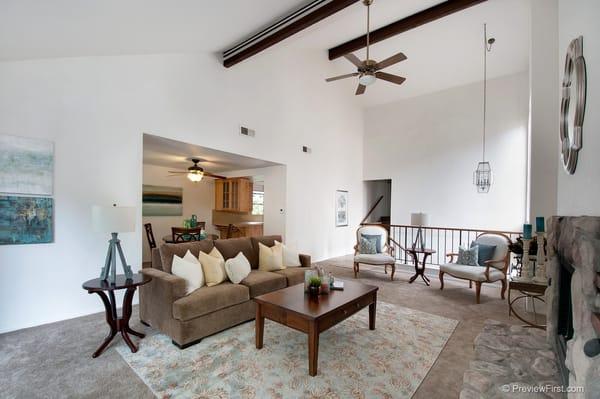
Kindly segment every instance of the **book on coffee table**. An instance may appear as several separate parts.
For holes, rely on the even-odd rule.
[[[344,282],[339,280],[335,280],[333,283],[333,285],[331,288],[331,289],[336,290],[343,290],[344,288]]]

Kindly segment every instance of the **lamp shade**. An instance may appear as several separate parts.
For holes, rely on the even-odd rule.
[[[429,219],[427,214],[423,213],[411,213],[411,225],[416,226],[427,226],[428,224]]]
[[[94,232],[113,233],[135,232],[136,228],[136,207],[106,206],[102,206],[96,205],[92,207],[92,223]]]

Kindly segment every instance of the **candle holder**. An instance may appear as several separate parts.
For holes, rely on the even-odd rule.
[[[522,266],[521,272],[521,276],[516,280],[521,281],[531,281],[533,274],[532,266],[529,257],[529,250],[532,239],[528,238],[522,238],[523,245]]]
[[[547,280],[545,262],[546,256],[544,243],[545,243],[545,232],[537,232],[537,248],[536,265],[534,281],[537,283],[541,283],[546,284]]]

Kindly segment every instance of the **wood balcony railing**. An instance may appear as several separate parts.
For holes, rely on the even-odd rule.
[[[437,227],[426,226],[421,227],[425,242],[425,247],[435,250],[437,252],[427,259],[427,264],[439,265],[447,262],[446,253],[457,253],[459,246],[470,246],[471,242],[475,240],[478,235],[484,233],[500,233],[509,237],[513,241],[522,234],[520,232],[448,227]],[[413,262],[411,256],[405,252],[402,248],[411,248],[417,236],[418,226],[406,225],[384,224],[363,223],[363,225],[378,225],[387,229],[392,240],[391,244],[396,246],[396,257],[398,261],[409,264]],[[394,244],[394,241],[401,246]]]

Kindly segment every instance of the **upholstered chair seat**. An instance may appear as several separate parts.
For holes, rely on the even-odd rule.
[[[446,254],[449,258],[449,263],[441,265],[439,270],[440,288],[442,291],[444,287],[444,282],[443,277],[446,273],[456,278],[468,280],[470,288],[474,281],[476,288],[476,302],[480,304],[480,292],[482,283],[492,283],[498,281],[502,282],[501,297],[503,300],[507,286],[507,275],[510,258],[510,253],[509,246],[511,242],[508,236],[498,233],[481,233],[474,242],[475,245],[481,245],[494,246],[495,248],[491,259],[485,261],[484,265],[465,265],[453,263],[454,258],[458,254]]]
[[[354,261],[357,262],[366,264],[377,265],[393,264],[396,260],[394,258],[386,253],[379,253],[377,254],[359,254],[354,257]]]

